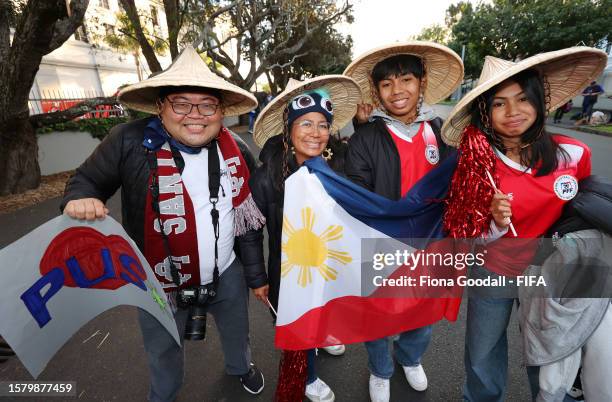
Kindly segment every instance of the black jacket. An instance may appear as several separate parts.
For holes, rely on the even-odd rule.
[[[269,254],[268,259],[269,300],[276,310],[277,307],[280,285],[281,243],[283,216],[284,193],[276,183],[279,179],[275,178],[273,172],[273,167],[278,169],[282,163],[283,151],[282,136],[278,135],[269,139],[264,146],[259,156],[262,165],[252,175],[249,182],[254,200],[262,213],[266,218],[266,226],[268,233]],[[331,168],[338,172],[342,172],[346,148],[346,144],[333,140],[329,142],[333,153],[332,159],[328,162]],[[290,174],[294,173],[298,167],[294,159],[290,158],[289,168]]]
[[[105,203],[120,187],[122,204],[122,224],[128,234],[136,243],[140,250],[144,253],[144,218],[150,172],[147,161],[146,150],[142,144],[144,136],[144,129],[152,118],[147,118],[115,126],[87,160],[77,169],[75,174],[67,184],[61,206],[62,212],[68,201],[84,198],[97,198]],[[245,278],[249,287],[258,288],[267,284],[262,249],[263,231],[251,231],[235,239],[235,250],[244,267]],[[255,161],[247,146],[238,137],[234,136],[250,170],[255,167]],[[185,164],[177,151],[177,166],[181,172]]]
[[[401,186],[400,157],[391,135],[382,119],[375,119],[374,121],[358,126],[355,133],[350,139],[345,162],[345,173],[350,180],[376,193],[392,200],[397,200],[401,198]],[[441,139],[440,133],[443,120],[439,118],[435,118],[429,122],[436,136],[440,155],[440,162],[449,154],[450,148]]]

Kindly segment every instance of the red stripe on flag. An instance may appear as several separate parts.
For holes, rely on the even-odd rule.
[[[334,299],[323,306],[312,309],[290,324],[276,326],[275,346],[280,349],[299,350],[341,344],[346,344],[362,342],[400,333],[404,331],[418,328],[432,324],[444,318],[450,321],[457,320],[461,298],[417,298],[413,299],[403,298],[380,298],[353,296],[347,296]]]

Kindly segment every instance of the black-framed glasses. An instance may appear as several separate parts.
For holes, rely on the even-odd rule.
[[[170,103],[173,110],[176,114],[185,115],[190,114],[195,106],[200,114],[204,116],[210,116],[215,114],[220,104],[213,104],[207,103],[195,104],[184,102],[174,102],[167,99],[166,101]]]

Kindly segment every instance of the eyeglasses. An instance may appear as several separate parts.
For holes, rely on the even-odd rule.
[[[167,99],[166,101],[170,103],[173,110],[176,114],[187,115],[191,113],[194,107],[196,107],[199,113],[204,116],[210,116],[216,114],[217,108],[221,105],[207,103],[195,104],[183,102],[174,102]]]
[[[308,120],[302,120],[302,121],[295,123],[304,133],[313,133],[315,130],[315,126],[319,133],[328,134],[331,128],[331,124],[328,122],[321,122],[316,124],[312,121]]]

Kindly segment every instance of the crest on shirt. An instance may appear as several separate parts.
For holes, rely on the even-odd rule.
[[[426,146],[425,151],[425,156],[428,162],[433,165],[437,164],[439,162],[440,158],[438,147],[435,145],[431,145],[431,144]]]
[[[555,181],[553,186],[555,193],[559,199],[565,200],[565,201],[573,199],[576,195],[578,191],[578,182],[574,176],[568,175],[560,175]]]

